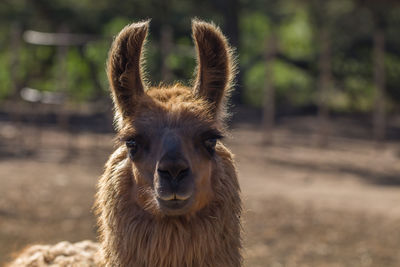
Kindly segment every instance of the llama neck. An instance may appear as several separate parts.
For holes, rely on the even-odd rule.
[[[240,250],[241,246],[240,231],[240,218],[241,206],[236,175],[233,166],[222,166],[227,164],[231,165],[233,160],[229,157],[221,159],[221,165],[213,182],[215,197],[210,204],[196,214],[189,218],[177,217],[155,217],[130,201],[128,192],[121,189],[132,187],[131,180],[121,172],[116,184],[114,178],[106,177],[107,170],[102,179],[107,179],[103,184],[101,180],[97,199],[110,199],[108,203],[97,203],[99,210],[99,223],[106,266],[163,266],[167,267],[182,266],[241,266]],[[106,196],[101,197],[102,192],[106,192]],[[115,167],[109,169],[116,171]],[[116,175],[109,172],[108,175]]]
[[[119,230],[116,236],[119,236],[114,252],[120,254],[113,260],[121,266],[200,266],[239,266],[235,262],[239,254],[239,240],[237,240],[239,234],[237,229],[221,218],[208,215],[207,217],[200,215],[189,220],[181,218],[166,218],[159,220],[155,220],[148,215],[139,215],[130,222],[129,226]]]

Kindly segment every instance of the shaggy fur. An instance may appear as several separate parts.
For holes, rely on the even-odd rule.
[[[189,217],[156,218],[131,201],[132,179],[125,149],[120,147],[111,157],[106,166],[106,171],[99,184],[99,192],[97,196],[97,204],[99,208],[99,224],[106,266],[163,266],[167,267],[182,266],[241,266],[240,247],[240,228],[239,215],[241,210],[240,206],[239,189],[232,160],[232,156],[223,145],[218,145],[213,181],[214,198],[209,205],[194,215]]]
[[[167,267],[182,266],[240,266],[242,261],[241,254],[240,221],[241,205],[238,182],[231,153],[218,141],[215,154],[211,161],[210,192],[204,197],[199,197],[192,210],[183,216],[164,216],[157,208],[157,203],[152,200],[151,193],[135,175],[141,176],[129,158],[127,149],[123,144],[116,150],[107,163],[105,172],[99,182],[96,198],[96,209],[104,259],[106,266],[163,266]],[[108,69],[116,111],[117,129],[122,140],[143,128],[166,129],[172,128],[185,129],[185,135],[191,135],[213,126],[223,132],[226,101],[234,74],[234,64],[232,60],[232,53],[225,38],[216,26],[200,21],[193,21],[192,29],[198,56],[198,65],[196,79],[193,90],[177,84],[171,87],[154,88],[144,91],[147,86],[136,78],[129,83],[125,82],[132,73],[141,74],[141,52],[148,28],[147,23],[134,24],[126,27],[115,40],[109,55]],[[125,51],[126,47],[131,47],[133,52]],[[132,64],[128,61],[130,56]]]
[[[143,78],[143,49],[148,29],[148,21],[129,25],[123,29],[115,39],[110,51],[107,68],[115,110],[115,122],[118,133],[116,151],[112,154],[105,167],[105,171],[98,183],[95,205],[95,212],[98,218],[99,236],[101,242],[100,257],[101,265],[109,267],[124,267],[128,266],[141,267],[191,267],[224,266],[237,267],[242,265],[241,248],[241,230],[240,219],[241,209],[240,190],[232,154],[224,146],[218,139],[225,131],[226,105],[235,71],[231,48],[219,28],[212,24],[194,20],[192,24],[193,37],[196,47],[198,63],[196,76],[192,89],[178,84],[167,87],[149,88]],[[184,158],[188,173],[179,183],[189,195],[185,206],[171,212],[165,209],[160,198],[160,192],[164,194],[167,187],[163,187],[159,164],[168,151],[164,149],[174,143],[181,161]],[[139,143],[137,151],[133,156],[131,148],[124,143],[133,139]],[[206,146],[206,140],[217,142],[212,151]],[[47,253],[52,247],[35,250],[40,254]],[[166,138],[173,143],[165,143]],[[175,200],[179,192],[175,191]]]
[[[23,266],[36,267],[57,266],[62,267],[94,267],[100,265],[98,252],[99,250],[99,244],[91,241],[84,241],[73,244],[64,241],[52,246],[46,245],[37,245],[31,246],[24,250],[14,262],[8,265],[10,267],[19,267]]]

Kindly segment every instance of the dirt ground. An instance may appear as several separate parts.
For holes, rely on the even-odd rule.
[[[286,127],[279,127],[274,134],[274,144],[262,146],[262,133],[255,124],[238,124],[233,128],[232,136],[225,141],[236,155],[245,210],[243,218],[245,266],[400,266],[400,143],[388,142],[383,145],[372,142],[340,137],[330,138],[327,146],[323,148],[317,146],[313,135],[295,132]],[[63,240],[76,241],[96,238],[95,220],[91,210],[96,182],[102,171],[103,165],[112,149],[112,134],[83,133],[71,135],[49,129],[40,133],[28,128],[16,129],[11,125],[2,124],[0,130],[0,263],[8,260],[11,253],[31,243],[53,243]],[[17,138],[15,132],[23,133]]]

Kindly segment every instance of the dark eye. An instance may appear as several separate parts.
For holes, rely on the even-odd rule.
[[[217,142],[217,138],[209,138],[204,141],[204,145],[208,152],[212,154],[215,152],[215,147]]]
[[[136,140],[134,139],[130,139],[126,141],[126,145],[129,151],[129,155],[131,158],[131,160],[136,153],[138,149],[138,145]]]

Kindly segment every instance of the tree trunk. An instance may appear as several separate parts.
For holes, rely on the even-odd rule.
[[[14,22],[11,27],[10,49],[11,53],[10,60],[10,73],[13,86],[11,95],[11,99],[16,100],[19,98],[19,91],[21,88],[21,84],[20,77],[18,77],[19,64],[20,62],[19,57],[20,53],[21,41],[22,29],[20,23],[16,22]]]
[[[263,110],[262,118],[263,140],[264,144],[269,144],[273,143],[273,132],[275,124],[275,88],[273,74],[273,64],[276,58],[277,52],[277,41],[276,32],[272,31],[266,43],[265,57],[266,69],[264,85]]]
[[[317,139],[318,145],[323,146],[327,145],[329,132],[329,109],[328,104],[329,90],[332,82],[331,63],[331,43],[329,31],[327,27],[323,26],[320,29],[320,39],[319,41],[320,45],[319,68],[318,95],[317,94],[318,100],[318,137]]]
[[[240,45],[239,19],[238,13],[239,11],[239,4],[238,0],[223,0],[221,1],[215,1],[216,6],[224,16],[224,32],[228,37],[230,45],[231,45],[239,51]],[[235,90],[233,90],[231,98],[233,103],[237,105],[242,103],[243,88],[242,79],[242,73],[239,68],[237,73],[236,78]],[[238,64],[238,69],[240,66]]]
[[[13,102],[13,109],[11,112],[11,118],[14,123],[17,130],[17,133],[15,137],[16,142],[14,146],[16,153],[20,154],[24,152],[25,144],[24,132],[22,128],[21,119],[21,104],[19,92],[20,92],[22,85],[18,72],[20,66],[20,62],[19,58],[21,45],[22,28],[20,23],[14,22],[11,27],[10,46],[10,51],[11,53],[9,65],[10,69],[10,74],[12,82],[12,91],[10,97]]]
[[[385,136],[386,121],[385,110],[385,75],[384,66],[385,38],[384,33],[382,28],[376,27],[373,37],[373,44],[374,46],[373,51],[374,73],[375,96],[374,103],[373,126],[373,134],[376,141],[380,141],[384,140]]]

